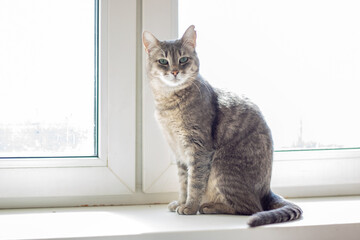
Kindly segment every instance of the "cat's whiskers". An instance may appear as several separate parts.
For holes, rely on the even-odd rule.
[[[202,98],[203,98],[200,88],[196,83],[195,80],[193,80],[189,79],[188,82],[189,80],[191,84],[196,86],[196,87],[198,90],[201,97]]]
[[[207,84],[203,84],[208,92],[210,95],[211,93],[209,86]]]

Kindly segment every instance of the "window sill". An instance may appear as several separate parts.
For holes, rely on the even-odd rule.
[[[104,239],[189,239],[263,239],[265,235],[267,240],[276,239],[357,239],[360,235],[360,195],[352,197],[312,198],[291,200],[303,207],[304,215],[301,220],[282,224],[277,224],[250,229],[246,224],[248,217],[244,216],[212,215],[181,216],[167,211],[166,205],[117,206],[107,207],[57,208],[0,210],[0,239],[39,239],[44,238],[48,239],[57,238],[74,239],[79,238]]]

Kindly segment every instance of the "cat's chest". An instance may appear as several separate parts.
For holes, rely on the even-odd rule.
[[[183,116],[179,113],[176,110],[172,112],[166,114],[158,112],[155,113],[155,116],[158,122],[161,126],[163,131],[170,137],[173,141],[180,140],[185,140],[187,135],[188,135],[188,130],[186,124],[183,120]]]
[[[162,113],[158,112],[155,112],[155,116],[162,129],[164,135],[168,143],[175,154],[176,155],[182,158],[185,156],[188,151],[190,151],[189,146],[189,133],[188,128],[186,124],[183,120],[183,116],[179,115],[179,113],[175,111],[167,114]]]

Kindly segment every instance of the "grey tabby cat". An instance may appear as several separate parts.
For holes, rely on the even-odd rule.
[[[294,204],[273,193],[270,188],[273,153],[273,145],[271,133],[258,107],[245,98],[241,98],[234,94],[214,88],[199,75],[199,60],[195,50],[196,42],[196,33],[193,26],[189,26],[181,39],[173,41],[160,41],[147,31],[143,32],[143,44],[148,55],[147,64],[147,74],[155,99],[156,117],[172,150],[176,156],[180,186],[179,199],[169,204],[168,209],[182,215],[197,214],[198,210],[201,214],[234,214],[251,215],[248,224],[252,226],[283,222],[298,219],[302,213],[301,208]]]

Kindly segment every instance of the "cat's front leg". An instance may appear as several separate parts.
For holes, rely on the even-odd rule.
[[[179,162],[177,162],[178,170],[178,174],[180,186],[179,193],[179,199],[176,201],[171,202],[168,206],[168,209],[173,212],[175,212],[177,208],[181,205],[184,205],[186,202],[187,194],[188,174],[187,167],[186,165]]]
[[[178,214],[183,215],[190,215],[195,214],[198,212],[201,201],[206,189],[207,184],[210,173],[210,157],[203,157],[201,158],[197,158],[189,162],[188,173],[187,197],[185,204],[181,204],[176,210]]]

